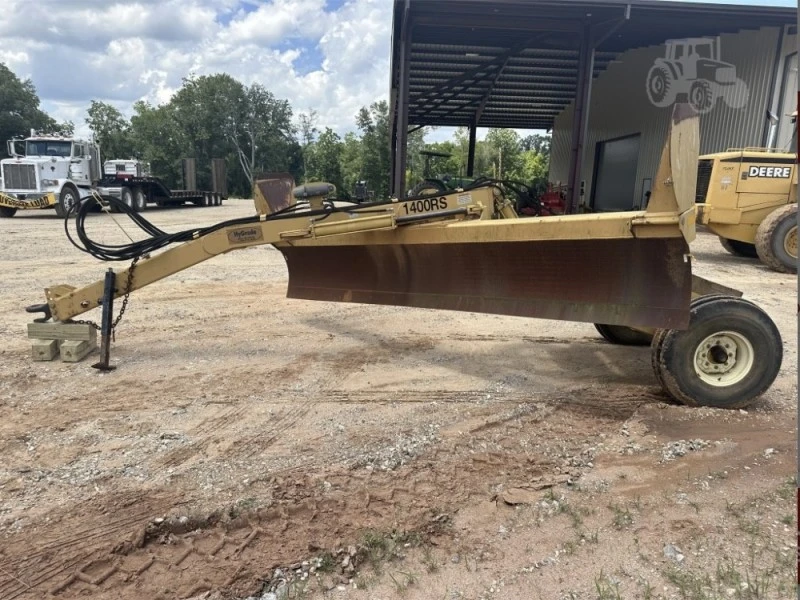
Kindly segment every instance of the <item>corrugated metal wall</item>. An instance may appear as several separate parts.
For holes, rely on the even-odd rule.
[[[587,204],[591,193],[597,142],[639,133],[642,135],[634,198],[637,204],[642,195],[643,180],[654,176],[668,128],[671,108],[657,108],[649,101],[646,91],[646,75],[656,59],[665,55],[665,45],[627,51],[593,82],[588,133],[586,142],[582,178],[586,183]],[[736,66],[737,76],[745,82],[749,90],[749,98],[746,107],[736,110],[720,100],[710,112],[701,116],[701,153],[713,152],[736,146],[760,146],[765,143],[766,127],[766,112],[774,92],[772,82],[778,48],[780,29],[765,28],[758,31],[744,31],[737,34],[722,35],[720,41],[721,59]],[[556,119],[553,130],[550,181],[565,183],[568,177],[573,107],[572,103]]]

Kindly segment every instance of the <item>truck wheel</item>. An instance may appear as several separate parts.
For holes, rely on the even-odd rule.
[[[673,84],[673,79],[668,69],[662,66],[655,65],[651,68],[648,74],[646,86],[648,98],[656,107],[663,108],[672,104],[675,99],[675,94],[672,90]]]
[[[769,388],[776,378],[781,366],[783,354],[782,339],[776,326],[767,314],[753,303],[739,298],[714,296],[706,299],[700,298],[692,303],[690,311],[690,324],[688,330],[663,330],[656,335],[653,346],[653,363],[658,378],[667,393],[679,402],[691,406],[704,406],[720,408],[740,408],[748,405]]]
[[[613,344],[623,345],[642,346],[650,345],[654,335],[625,326],[615,325],[595,324],[595,327],[604,339]]]
[[[122,187],[120,197],[121,201],[130,208],[135,210],[133,198],[133,193],[131,189],[127,187]]]
[[[757,230],[755,244],[758,256],[764,264],[776,271],[787,273],[797,273],[797,204],[793,203],[774,210],[762,221]]]
[[[726,251],[735,256],[751,258],[758,258],[758,256],[755,245],[737,240],[730,239],[720,236],[719,239],[721,244]]]
[[[698,79],[691,84],[688,95],[689,102],[696,111],[701,114],[710,111],[714,106],[715,100],[713,91],[710,83],[706,80]]]
[[[77,209],[75,208],[79,201],[79,195],[76,188],[71,185],[65,185],[62,189],[59,196],[59,200],[55,205],[55,210],[58,217],[64,218],[69,214],[74,218],[77,214]]]
[[[18,208],[6,207],[0,207],[0,218],[12,218],[16,213]]]
[[[145,193],[142,189],[137,187],[133,191],[133,207],[136,212],[139,212],[145,210],[147,202]]]

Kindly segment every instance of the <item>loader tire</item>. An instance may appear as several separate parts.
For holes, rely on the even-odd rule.
[[[0,218],[12,218],[16,213],[18,209],[10,207],[0,207]]]
[[[651,344],[654,335],[625,326],[617,325],[595,324],[595,327],[602,337],[612,344],[636,346],[646,346]]]
[[[770,387],[779,373],[783,356],[783,347],[780,333],[775,324],[765,312],[753,303],[739,298],[727,297],[717,297],[709,299],[693,301],[690,311],[690,324],[688,330],[668,330],[660,337],[658,357],[655,361],[664,390],[677,401],[688,406],[702,406],[718,408],[740,408],[749,405]]]
[[[63,187],[60,193],[58,202],[55,205],[55,211],[57,216],[64,219],[69,214],[72,218],[77,215],[78,204],[80,201],[80,197],[76,188],[68,184]]]
[[[759,258],[754,244],[726,238],[720,236],[719,239],[721,244],[726,251],[735,256],[750,258]]]
[[[758,256],[763,263],[775,271],[786,273],[797,273],[797,203],[792,203],[775,210],[762,221],[757,230],[755,244]]]

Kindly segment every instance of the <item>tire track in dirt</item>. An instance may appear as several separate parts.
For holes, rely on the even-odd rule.
[[[242,449],[239,455],[241,458],[248,459],[272,446],[279,437],[288,430],[296,426],[310,411],[314,404],[310,402],[303,403],[280,413],[274,418],[269,421],[268,427],[238,441],[235,446]]]
[[[202,455],[211,443],[220,440],[230,433],[229,429],[240,422],[247,412],[248,406],[244,401],[234,407],[223,409],[216,414],[206,419],[193,429],[196,439],[188,444],[170,451],[155,464],[163,468],[175,468],[188,461],[194,456]]]
[[[184,598],[209,589],[221,589],[244,596],[254,591],[265,574],[308,557],[310,547],[333,548],[343,540],[355,540],[365,528],[424,530],[435,516],[462,506],[477,495],[486,498],[491,487],[505,478],[520,482],[557,476],[559,462],[544,454],[521,451],[519,441],[531,437],[566,440],[568,452],[578,453],[586,440],[618,427],[619,416],[590,414],[583,417],[560,405],[536,403],[507,414],[495,414],[468,428],[468,437],[446,437],[405,466],[390,471],[368,471],[335,465],[311,465],[271,473],[272,504],[226,523],[214,515],[183,525],[156,524],[149,519],[170,509],[169,495],[143,508],[135,503],[124,517],[100,527],[82,528],[78,534],[50,542],[39,552],[43,559],[37,564],[7,561],[2,568],[25,585],[8,576],[1,600],[39,598],[48,590],[65,600],[88,595],[126,600],[145,597]],[[314,405],[306,404],[282,411],[264,442],[297,424]],[[46,548],[54,550],[66,542],[74,544],[68,554],[46,555]],[[565,431],[583,431],[580,436],[565,437]],[[8,548],[22,556],[17,545]],[[233,412],[227,410],[223,416],[230,418]],[[632,402],[623,403],[631,411]]]
[[[151,515],[159,505],[159,498],[137,493],[131,497],[111,498],[111,504],[117,505],[117,510],[112,513],[114,517],[100,524],[82,528],[76,527],[74,531],[68,535],[47,540],[38,544],[25,544],[14,553],[21,558],[3,561],[0,566],[0,600],[12,600],[25,593],[41,587],[62,573],[71,569],[97,552],[109,547],[115,537],[131,529]]]

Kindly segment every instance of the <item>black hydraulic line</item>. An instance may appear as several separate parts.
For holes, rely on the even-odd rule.
[[[297,203],[265,216],[259,215],[223,221],[207,227],[195,228],[173,233],[169,233],[160,229],[131,207],[113,196],[102,196],[102,200],[119,213],[123,213],[137,225],[148,237],[142,240],[123,244],[104,244],[92,240],[86,232],[86,217],[95,204],[91,198],[73,207],[65,217],[64,228],[69,241],[78,249],[104,261],[129,261],[154,252],[172,244],[187,242],[213,233],[226,227],[256,224],[262,221],[276,221],[295,218],[300,215],[308,217],[318,217],[317,222],[324,220],[334,213],[354,213],[354,206],[336,207],[332,201],[326,201],[322,209],[310,210],[307,203]],[[454,210],[397,217],[397,223],[408,223],[431,218],[457,215],[466,213],[465,209]],[[358,213],[371,212],[376,209],[397,203],[395,200],[358,204]],[[475,189],[479,187],[498,187],[499,182],[492,180],[484,180],[473,184],[468,189]],[[75,232],[70,231],[70,223],[74,223]]]

